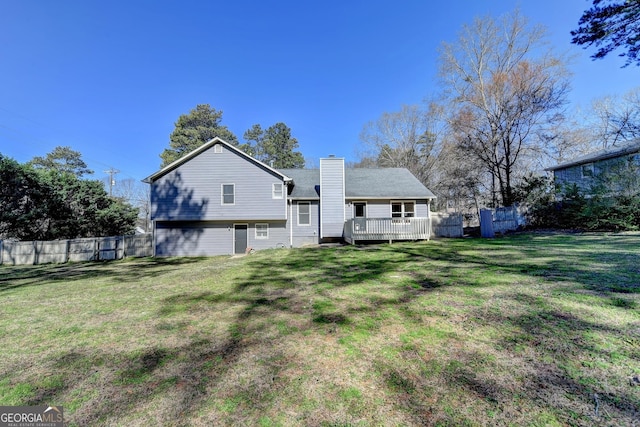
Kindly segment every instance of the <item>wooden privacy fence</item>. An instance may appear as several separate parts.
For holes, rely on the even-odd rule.
[[[139,235],[89,238],[48,241],[0,241],[0,264],[16,265],[29,264],[62,263],[78,261],[96,261],[122,259],[126,257],[141,257],[153,255],[153,239],[151,234]]]
[[[511,206],[509,207],[502,207],[494,209],[483,209],[480,211],[481,233],[482,237],[494,237],[495,233],[503,234],[507,232],[516,230],[527,223],[524,215],[518,206]]]
[[[518,210],[516,206],[512,206],[510,207],[506,207],[498,208],[493,211],[493,227],[495,232],[503,234],[508,231],[512,231],[517,229],[521,225],[520,220],[521,219]]]
[[[433,235],[440,237],[463,237],[463,214],[457,213],[431,212]]]

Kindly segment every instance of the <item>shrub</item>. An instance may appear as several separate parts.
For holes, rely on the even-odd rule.
[[[535,203],[530,205],[529,212],[529,223],[531,228],[545,228],[574,229],[594,231],[613,231],[640,230],[640,193],[625,185],[621,186],[621,181],[610,176],[607,181],[601,181],[596,183],[586,192],[579,189],[575,184],[551,191],[547,183],[541,180],[535,183],[537,187],[531,187],[531,194],[544,194],[546,197],[538,197]]]

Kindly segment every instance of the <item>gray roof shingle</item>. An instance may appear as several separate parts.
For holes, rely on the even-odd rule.
[[[292,179],[294,183],[294,187],[290,195],[291,198],[312,199],[319,199],[319,169],[279,169],[279,172]]]
[[[350,198],[367,198],[372,199],[379,198],[402,199],[426,199],[435,198],[435,195],[406,169],[402,168],[386,168],[372,169],[356,168],[354,169],[345,169],[345,197]],[[294,187],[290,197],[295,198],[319,198],[319,192],[320,176],[319,169],[282,169],[278,171],[294,180]]]

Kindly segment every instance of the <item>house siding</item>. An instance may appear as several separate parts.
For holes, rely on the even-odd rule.
[[[592,189],[593,186],[612,174],[629,164],[640,166],[640,155],[636,154],[632,154],[580,164],[554,170],[554,181],[561,186],[577,185],[578,189],[588,194]]]
[[[637,175],[637,171],[640,166],[640,137],[618,146],[611,146],[574,159],[570,161],[545,169],[553,172],[555,183],[561,187],[576,186],[584,195],[590,195],[595,186],[605,184],[610,190],[617,191],[615,181],[621,177]]]
[[[416,216],[419,217],[430,217],[429,204],[430,203],[426,200],[416,200]]]
[[[345,219],[344,205],[345,201],[344,159],[340,158],[324,158],[320,160],[320,238],[331,238],[342,237],[343,230]]]
[[[208,220],[286,220],[286,196],[280,199],[273,199],[272,194],[272,184],[277,183],[284,184],[282,178],[258,164],[224,146],[221,153],[214,153],[214,145],[153,182],[151,186],[151,218],[158,221],[175,220],[179,221]],[[234,184],[234,205],[222,205],[222,184]]]
[[[320,206],[318,200],[313,200],[305,201],[301,200],[292,202],[292,212],[290,222],[292,229],[292,246],[297,247],[306,245],[319,243],[320,227]],[[310,202],[310,225],[306,226],[298,225],[298,206],[299,202]]]
[[[156,223],[155,246],[155,256],[199,256],[232,255],[234,251],[234,224],[242,223],[249,225],[247,234],[248,240],[247,246],[256,250],[289,246],[286,221],[257,221],[245,222],[235,221],[201,221],[185,222],[169,221]],[[268,239],[257,239],[255,234],[256,224],[268,224]]]
[[[244,230],[246,225],[246,248],[261,249],[317,244],[325,239],[343,238],[345,219],[353,217],[353,202],[367,202],[367,217],[372,218],[389,218],[391,214],[391,202],[396,200],[415,201],[417,217],[428,217],[428,201],[411,199],[416,193],[428,198],[434,196],[405,169],[392,169],[388,171],[344,171],[344,159],[332,157],[320,159],[320,170],[279,172],[239,151],[218,139],[214,139],[175,162],[145,179],[151,186],[151,218],[154,223],[154,244],[156,256],[198,256],[227,255],[244,251]],[[310,225],[300,225],[298,221],[298,206],[305,201],[310,207]],[[225,184],[233,185],[233,203],[223,203],[223,188]],[[257,224],[268,224],[268,236],[256,238]],[[284,190],[281,198],[273,198],[273,184],[281,184]],[[372,201],[358,196],[371,191]],[[352,191],[346,200],[346,190]],[[389,193],[398,196],[386,198]]]
[[[593,181],[592,177],[583,177],[582,172],[582,165],[578,165],[554,171],[554,178],[557,183],[562,186],[575,185],[581,190],[586,190],[592,185]]]
[[[265,221],[249,222],[249,233],[248,246],[254,249],[258,250],[274,248],[280,248],[289,247],[289,239],[286,221],[273,221],[267,222]],[[255,235],[255,223],[261,224],[266,223],[268,224],[268,239],[257,239]]]
[[[168,222],[156,222],[155,229],[155,256],[163,257],[166,256],[204,256],[228,254],[232,253],[233,231],[228,229],[232,224],[199,221],[195,222],[184,222],[170,221]]]
[[[391,202],[397,200],[401,200],[403,199],[373,200],[369,201],[365,199],[353,199],[345,203],[345,219],[351,219],[354,217],[353,202],[367,202],[367,218],[391,218]],[[416,217],[429,217],[429,213],[427,200],[403,200],[404,201],[415,201],[416,205]]]

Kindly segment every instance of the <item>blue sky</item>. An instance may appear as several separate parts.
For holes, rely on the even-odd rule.
[[[454,41],[461,26],[477,16],[501,15],[517,8],[533,22],[547,26],[550,42],[556,50],[574,56],[570,108],[586,107],[597,96],[620,94],[640,84],[638,67],[619,68],[624,63],[614,55],[596,62],[588,57],[594,52],[570,45],[570,30],[575,29],[581,13],[592,4],[590,0],[544,0],[520,2],[507,0],[405,1],[159,1],[26,0],[4,2],[0,16],[0,153],[22,162],[51,151],[57,145],[67,145],[78,151],[100,179],[111,166],[121,171],[117,179],[141,179],[156,171],[177,117],[204,102],[224,112],[223,121],[239,138],[254,122],[266,127],[280,121],[287,123],[300,144],[300,150],[311,165],[318,165],[318,158],[330,154],[356,161],[360,130],[366,123],[405,104],[420,103],[424,98],[438,92],[437,79],[438,48],[443,41]]]

